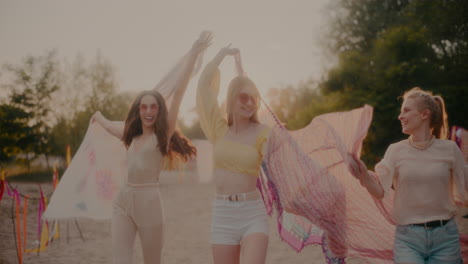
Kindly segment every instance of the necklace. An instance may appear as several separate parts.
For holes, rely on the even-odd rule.
[[[430,140],[426,141],[425,142],[421,144],[416,144],[418,143],[413,142],[411,136],[409,139],[409,144],[413,147],[421,151],[426,149],[430,147],[433,143],[435,139],[435,138],[433,135]]]

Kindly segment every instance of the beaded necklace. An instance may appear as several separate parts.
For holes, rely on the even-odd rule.
[[[416,148],[416,149],[421,151],[426,149],[430,147],[433,143],[435,139],[435,138],[433,135],[430,140],[426,141],[425,142],[421,144],[416,144],[418,143],[413,142],[411,136],[409,139],[409,143],[412,147]]]

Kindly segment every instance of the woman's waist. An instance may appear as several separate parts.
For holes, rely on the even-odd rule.
[[[219,167],[215,166],[214,169],[214,175],[217,177],[229,178],[238,179],[242,179],[251,180],[255,181],[258,176],[258,173],[252,173],[248,171],[240,170],[236,170],[228,168]]]
[[[415,208],[406,208],[396,207],[392,210],[395,217],[396,222],[400,225],[414,224],[418,223],[422,223],[434,221],[451,219],[457,212],[457,208],[449,206],[444,208],[432,208],[425,206],[427,207]]]
[[[451,212],[457,208],[453,194],[444,190],[433,190],[430,192],[426,190],[421,190],[424,188],[421,188],[416,191],[410,192],[407,189],[405,193],[398,189],[395,194],[394,203],[394,209],[398,212],[403,212],[407,213],[418,212],[418,214],[421,214],[429,216],[432,215],[439,215],[442,213],[446,213]]]
[[[128,177],[129,179],[133,178],[138,179],[153,179],[158,178],[161,172],[161,166],[145,166],[141,164],[133,164],[128,166]]]
[[[159,175],[151,174],[143,174],[145,175],[139,174],[129,174],[126,180],[126,185],[136,187],[145,187],[150,186],[159,185]]]
[[[215,193],[215,197],[214,195],[215,200],[227,201],[236,202],[248,201],[259,200],[261,199],[261,195],[259,191],[258,190],[254,190],[254,191],[239,193],[233,193],[227,194]]]
[[[215,179],[214,177],[216,189],[216,193],[224,195],[227,195],[239,193],[247,193],[252,192],[256,190],[257,177],[250,175],[228,171],[221,169],[215,169],[214,173]]]
[[[159,182],[127,182],[125,185],[125,187],[134,189],[134,188],[138,189],[143,188],[155,188],[159,187]]]
[[[215,173],[217,170],[224,171],[235,174],[248,175],[251,177],[257,177],[259,173],[260,166],[257,163],[253,164],[240,164],[232,162],[228,162],[216,161],[215,159],[214,165]]]
[[[159,183],[147,183],[139,184],[125,183],[120,190],[117,195],[115,200],[113,201],[117,201],[128,200],[130,196],[131,197],[147,197],[147,195],[153,196],[154,195],[159,196],[160,192],[159,185]]]

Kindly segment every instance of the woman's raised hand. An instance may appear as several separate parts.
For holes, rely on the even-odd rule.
[[[221,52],[225,55],[229,55],[233,56],[239,53],[240,52],[238,48],[231,48],[232,43],[227,46],[222,48],[220,52]]]
[[[196,40],[192,46],[192,52],[194,52],[194,54],[198,54],[205,50],[207,48],[212,44],[211,42],[213,35],[211,31],[202,31],[198,39]]]

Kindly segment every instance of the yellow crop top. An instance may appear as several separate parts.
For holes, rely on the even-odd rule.
[[[223,117],[217,101],[217,97],[219,93],[220,79],[220,73],[216,64],[209,63],[205,68],[201,75],[198,85],[197,94],[197,110],[199,117],[201,127],[208,139],[214,146],[214,161],[215,167],[249,175],[258,176],[263,156],[263,145],[268,136],[270,129],[266,128],[261,131],[257,137],[255,146],[223,139],[228,129],[227,121]]]

